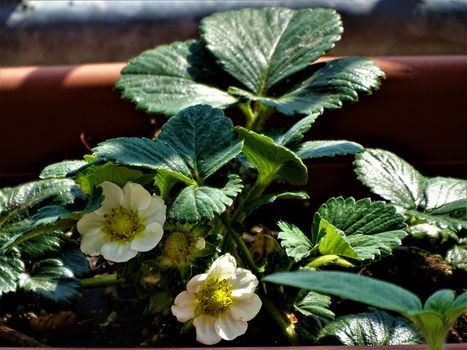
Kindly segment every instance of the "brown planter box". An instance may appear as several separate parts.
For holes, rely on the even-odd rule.
[[[0,167],[0,187],[19,183],[36,178],[41,169],[48,164],[66,159],[78,159],[88,152],[82,140],[92,147],[104,139],[120,136],[151,136],[155,128],[165,121],[163,116],[152,117],[135,110],[133,104],[122,101],[113,86],[124,63],[69,66],[2,68],[0,72],[0,108],[2,115],[2,125],[0,137],[4,146],[4,154]],[[375,62],[386,72],[387,77],[380,90],[370,97],[362,97],[360,101],[352,105],[345,105],[342,109],[325,113],[313,126],[307,138],[315,139],[345,139],[358,142],[365,146],[389,149],[406,159],[426,175],[437,176],[465,177],[467,173],[467,147],[465,141],[467,126],[467,56],[413,56],[409,57],[374,57]],[[313,199],[318,203],[334,195],[367,195],[366,189],[359,184],[352,172],[351,157],[338,157],[330,159],[319,159],[311,162],[309,188]]]

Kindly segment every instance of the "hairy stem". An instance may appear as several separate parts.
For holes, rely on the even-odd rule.
[[[297,333],[295,332],[295,328],[293,324],[289,320],[286,316],[285,313],[278,309],[276,306],[266,295],[262,294],[261,299],[265,308],[268,313],[276,322],[281,329],[283,334],[289,342],[292,345],[296,346],[300,344]]]
[[[119,285],[123,283],[123,279],[119,278],[118,277],[116,273],[112,273],[114,274],[106,274],[98,275],[93,277],[81,279],[80,281],[82,288],[87,289],[105,287],[110,286]]]

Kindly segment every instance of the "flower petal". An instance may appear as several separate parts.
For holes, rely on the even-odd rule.
[[[79,221],[77,223],[77,228],[80,234],[85,235],[85,234],[94,233],[101,230],[104,223],[104,218],[94,212],[91,213],[83,215]]]
[[[183,291],[176,297],[174,303],[171,308],[172,314],[176,317],[178,322],[186,322],[194,318],[195,316],[196,303],[196,299],[194,295],[185,291]]]
[[[233,288],[232,292],[232,296],[239,298],[249,298],[253,295],[256,288],[258,284],[258,280],[256,276],[248,270],[241,268],[237,268],[234,275],[230,281]]]
[[[234,319],[231,313],[228,311],[220,315],[217,319],[215,326],[216,331],[222,339],[227,340],[232,340],[241,335],[245,333],[248,327],[247,322],[239,320]]]
[[[151,195],[144,187],[137,183],[127,182],[123,188],[123,197],[122,206],[126,208],[130,208],[138,210],[138,211],[146,208],[150,205],[151,201]]]
[[[123,193],[120,187],[111,182],[105,181],[100,184],[103,190],[104,199],[101,207],[108,211],[112,209],[120,206],[123,200]]]
[[[131,249],[131,242],[127,241],[113,241],[103,244],[101,250],[102,254],[105,259],[116,262],[125,262],[129,260],[137,255],[137,251]]]
[[[257,315],[261,308],[262,304],[261,299],[254,293],[250,298],[246,299],[233,299],[233,303],[230,307],[231,314],[234,319],[242,321],[248,321],[252,319]]]
[[[207,278],[208,276],[209,275],[205,273],[203,274],[199,274],[194,276],[187,284],[187,291],[190,293],[196,293],[199,289],[199,288]]]
[[[215,330],[215,324],[217,319],[211,316],[207,315],[200,315],[193,320],[193,324],[196,330],[196,337],[197,341],[203,344],[208,345],[212,345],[218,343],[222,339],[219,335]]]
[[[100,231],[93,231],[93,232],[82,235],[80,246],[81,251],[86,254],[92,256],[96,256],[101,254],[101,249],[103,245],[109,241],[107,237],[104,232]]]
[[[236,261],[234,257],[228,253],[226,253],[214,261],[211,266],[208,272],[209,278],[220,279],[220,280],[230,278],[234,273],[236,269]]]
[[[147,225],[145,230],[136,234],[133,239],[131,243],[131,249],[142,252],[148,251],[154,248],[158,244],[162,237],[163,233],[163,229],[159,223],[152,223],[154,224]]]
[[[166,220],[166,206],[161,198],[156,196],[152,196],[150,203],[146,208],[139,211],[139,215],[147,220],[148,223],[157,222],[163,226]]]

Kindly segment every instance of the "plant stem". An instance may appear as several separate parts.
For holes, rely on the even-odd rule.
[[[123,283],[123,279],[119,278],[118,277],[116,273],[112,273],[114,274],[106,274],[98,275],[93,277],[81,279],[80,281],[82,288],[87,289],[105,287],[110,286],[119,285]]]
[[[253,111],[251,108],[251,101],[248,101],[244,103],[240,103],[238,106],[239,108],[243,113],[245,117],[245,128],[249,130],[251,130],[252,127],[255,122],[257,116]]]
[[[253,258],[245,242],[241,236],[236,232],[234,232],[230,225],[229,221],[222,217],[220,217],[226,230],[228,235],[233,239],[240,251],[246,263],[254,274],[259,277],[259,271]]]
[[[291,345],[295,345],[296,346],[300,344],[297,333],[295,331],[295,327],[290,322],[283,312],[280,311],[275,305],[266,295],[262,294],[261,299],[266,310],[273,319],[274,319],[281,329],[283,334]]]

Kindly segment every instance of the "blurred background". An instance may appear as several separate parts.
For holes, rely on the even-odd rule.
[[[74,64],[97,62],[116,62],[125,61],[142,51],[164,43],[198,37],[198,23],[201,18],[214,12],[247,7],[280,6],[293,8],[320,7],[334,8],[342,15],[345,31],[342,39],[330,55],[430,55],[467,54],[467,0],[310,0],[228,1],[224,0],[200,1],[179,1],[135,0],[131,1],[97,0],[76,1],[72,0],[1,0],[0,5],[0,65],[6,66]]]

